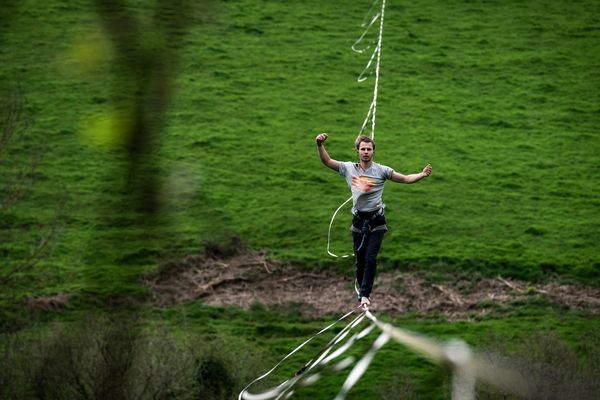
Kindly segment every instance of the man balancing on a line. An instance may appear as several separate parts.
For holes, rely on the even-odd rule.
[[[387,229],[382,198],[385,180],[389,179],[394,182],[410,184],[417,182],[430,175],[433,168],[428,164],[420,173],[404,175],[395,171],[391,168],[374,162],[375,142],[367,136],[359,136],[355,143],[359,158],[359,162],[340,162],[331,158],[324,147],[324,143],[328,137],[326,133],[322,133],[316,136],[316,141],[319,157],[323,164],[344,176],[352,193],[353,203],[352,213],[353,219],[351,228],[353,237],[356,266],[356,280],[360,289],[358,296],[361,305],[370,305],[370,298],[376,271],[376,259],[385,233]]]

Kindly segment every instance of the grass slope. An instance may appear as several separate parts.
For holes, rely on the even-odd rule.
[[[349,48],[362,31],[359,25],[371,2],[340,1],[223,1],[199,8],[183,41],[171,100],[156,151],[157,174],[163,184],[161,214],[151,225],[139,224],[137,215],[124,207],[126,159],[124,150],[111,145],[110,121],[122,113],[123,98],[133,96],[115,64],[115,52],[101,28],[94,6],[82,0],[65,3],[24,0],[0,11],[0,88],[3,100],[19,84],[27,98],[26,114],[33,119],[30,131],[0,155],[1,180],[16,173],[39,150],[45,157],[33,175],[35,183],[20,203],[0,215],[0,261],[4,273],[30,257],[32,250],[59,220],[51,254],[4,286],[0,297],[3,324],[15,317],[7,310],[28,296],[61,293],[139,294],[138,274],[161,261],[200,251],[204,240],[227,238],[236,233],[253,248],[266,248],[278,257],[299,260],[311,266],[334,263],[325,253],[327,227],[333,210],[349,195],[345,182],[318,162],[313,140],[318,131],[330,132],[329,151],[338,160],[354,160],[352,144],[371,102],[373,78],[360,85],[355,80],[369,56],[353,54]],[[416,3],[387,1],[377,120],[378,161],[402,172],[415,172],[431,161],[435,174],[416,186],[387,185],[385,196],[390,229],[381,254],[383,267],[414,266],[465,268],[535,279],[554,273],[599,284],[598,166],[600,101],[600,4],[590,0],[575,2],[424,1]],[[289,317],[257,311],[215,310],[196,304],[163,311],[159,318],[185,331],[198,329],[202,334],[244,336],[277,359],[324,325],[319,321],[284,321]],[[476,346],[484,345],[489,332],[510,338],[525,336],[535,327],[544,326],[576,344],[598,329],[596,320],[559,311],[533,310],[526,306],[506,318],[455,324],[409,316],[394,323],[440,338],[459,336]],[[385,348],[349,398],[379,398],[372,388],[398,378],[397,367],[405,361],[417,393],[434,398],[444,398],[444,377],[415,356],[398,347]],[[142,22],[145,45],[153,47],[152,3],[130,0],[128,10]],[[335,222],[332,247],[338,253],[349,252],[347,207]],[[327,398],[338,390],[342,378],[333,378],[306,392],[312,399],[317,389]],[[71,307],[87,312],[90,303],[73,301]],[[341,260],[338,266],[350,269],[350,260]]]
[[[329,151],[335,159],[354,160],[352,144],[371,101],[373,78],[360,85],[355,80],[369,57],[350,51],[370,2],[264,1],[225,1],[199,8],[183,41],[170,105],[156,151],[156,172],[162,183],[162,209],[156,223],[147,226],[136,223],[138,216],[121,206],[128,189],[123,176],[127,163],[123,149],[111,145],[110,122],[121,112],[122,97],[133,96],[115,64],[115,52],[100,26],[96,10],[85,0],[65,4],[28,0],[13,6],[1,31],[0,87],[5,99],[18,82],[27,98],[26,113],[34,120],[28,136],[3,155],[3,167],[26,162],[30,154],[44,148],[44,160],[35,173],[36,183],[25,198],[1,216],[0,258],[9,267],[28,258],[32,248],[50,228],[58,213],[61,228],[51,255],[4,292],[4,298],[89,290],[105,293],[138,292],[137,275],[163,260],[199,251],[204,240],[237,234],[252,247],[269,249],[276,257],[299,260],[309,265],[334,263],[325,253],[327,227],[333,210],[349,195],[344,181],[319,163],[312,139],[320,131],[330,132]],[[388,184],[385,195],[390,229],[381,256],[383,266],[455,266],[534,279],[552,272],[598,284],[598,165],[600,101],[599,5],[595,2],[441,2],[431,1],[414,4],[390,2],[386,11],[377,120],[378,161],[406,173],[419,171],[429,161],[435,166],[432,178],[413,186]],[[142,44],[153,48],[152,3],[128,2],[130,11],[144,27]],[[334,225],[332,248],[337,253],[350,252],[348,237],[349,212],[346,207]],[[350,260],[341,260],[340,267],[349,268]]]

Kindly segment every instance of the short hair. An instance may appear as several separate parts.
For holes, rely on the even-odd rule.
[[[371,143],[372,143],[373,150],[375,150],[375,144],[374,140],[369,137],[364,135],[359,135],[361,136],[358,136],[355,142],[356,149],[358,150],[362,142]]]

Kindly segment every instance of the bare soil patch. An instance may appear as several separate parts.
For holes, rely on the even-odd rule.
[[[248,308],[256,302],[272,308],[291,308],[308,317],[342,314],[357,305],[353,284],[352,270],[346,276],[327,270],[317,270],[272,260],[263,253],[250,252],[225,258],[197,255],[163,265],[158,271],[143,280],[151,287],[155,303],[162,306],[172,305],[194,300],[200,300],[207,304],[217,306],[233,306]],[[514,305],[541,300],[559,307],[587,312],[593,315],[600,314],[600,289],[579,285],[570,285],[554,283],[534,284],[500,277],[492,278],[474,278],[470,281],[447,279],[438,283],[427,282],[415,272],[378,273],[372,297],[372,310],[393,316],[408,312],[443,315],[451,320],[471,318],[508,310]]]

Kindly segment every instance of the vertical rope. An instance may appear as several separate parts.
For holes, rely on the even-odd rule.
[[[377,61],[375,71],[375,79],[374,90],[373,105],[372,122],[371,139],[374,139],[375,133],[376,115],[376,111],[378,92],[378,87],[379,79],[381,50],[383,33],[384,16],[385,6],[385,0],[383,0],[382,3],[379,32],[378,42],[377,47]]]
[[[374,59],[376,59],[375,72],[375,78],[373,98],[366,117],[363,123],[360,131],[358,137],[363,133],[369,121],[371,121],[371,134],[370,136],[373,140],[375,135],[376,113],[376,109],[378,92],[378,88],[380,72],[380,64],[382,43],[385,5],[386,1],[382,0],[381,9],[378,15],[374,16],[358,40],[352,45],[352,49],[357,52],[361,53],[364,51],[355,48],[362,40],[372,25],[379,19],[379,30],[377,44],[366,66],[358,77],[358,82],[362,82],[366,79],[365,74],[370,67]],[[330,221],[328,230],[327,247],[327,252],[330,256],[338,258],[345,258],[355,254],[347,254],[339,256],[334,253],[330,250],[331,244],[331,233],[334,220],[341,208],[349,202],[352,198],[351,196],[335,210]],[[371,9],[373,9],[375,4],[380,0],[375,0]],[[369,15],[372,10],[369,10]]]

